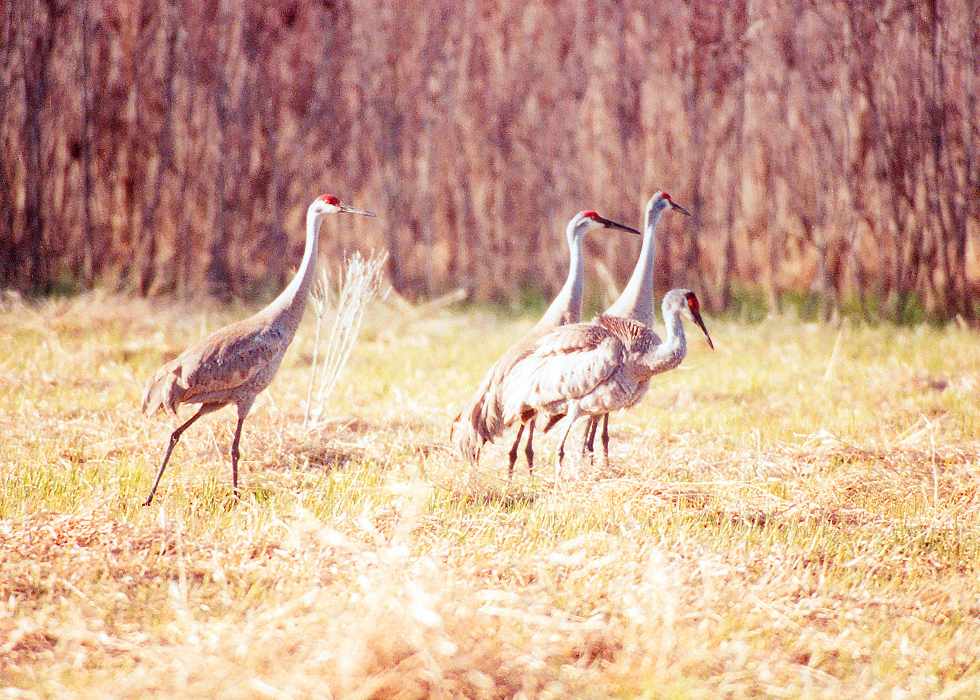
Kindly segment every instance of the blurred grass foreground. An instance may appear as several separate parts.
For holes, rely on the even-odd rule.
[[[579,462],[580,478],[551,490],[552,435],[539,437],[540,465],[530,477],[520,462],[513,484],[506,483],[506,444],[486,449],[478,469],[465,464],[448,448],[448,424],[490,363],[531,325],[530,318],[503,318],[480,311],[411,310],[396,299],[369,308],[350,364],[314,427],[302,426],[317,320],[309,313],[272,386],[260,396],[242,439],[242,503],[231,499],[227,454],[235,422],[222,413],[204,419],[181,440],[154,507],[140,506],[162,453],[171,424],[139,415],[140,385],[160,362],[245,310],[87,295],[38,303],[4,302],[0,324],[8,349],[0,360],[0,563],[0,684],[6,697],[144,697],[149,693],[187,697],[757,697],[976,697],[980,692],[978,581],[980,577],[980,373],[975,332],[951,323],[944,328],[813,324],[785,317],[752,324],[706,317],[717,351],[695,341],[683,366],[656,379],[637,410],[612,417],[613,447],[609,468]]]

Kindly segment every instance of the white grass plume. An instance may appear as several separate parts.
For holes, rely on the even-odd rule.
[[[321,267],[317,281],[310,293],[316,320],[312,364],[304,417],[304,429],[319,422],[326,412],[326,406],[347,364],[358,337],[366,308],[373,299],[387,297],[388,289],[384,283],[383,269],[388,257],[387,253],[374,253],[366,260],[357,251],[345,261],[340,287],[333,294],[327,270]],[[324,320],[332,307],[334,312],[333,324],[321,357],[320,347]]]

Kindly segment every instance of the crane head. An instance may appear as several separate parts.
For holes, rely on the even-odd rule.
[[[344,203],[337,196],[330,194],[323,194],[314,201],[310,208],[314,214],[322,215],[340,213],[344,213],[355,214],[372,217],[377,216],[369,211],[360,209]]]
[[[615,221],[603,217],[594,210],[585,210],[580,212],[572,219],[571,223],[573,232],[580,235],[585,233],[590,230],[601,228],[619,229],[633,234],[640,235],[639,231],[633,228]]]
[[[698,326],[704,334],[710,348],[714,350],[714,346],[700,313],[700,303],[695,293],[687,289],[675,289],[670,291],[663,297],[662,310],[665,321],[671,316],[677,314],[687,318]]]
[[[672,209],[690,217],[692,213],[682,206],[673,201],[672,197],[666,191],[658,191],[650,198],[647,208],[649,213],[658,213],[667,209]]]
[[[700,304],[698,299],[694,292],[687,290],[684,297],[688,314],[691,320],[697,324],[705,335],[708,344],[711,349],[714,349],[713,343],[707,330],[700,313]]]

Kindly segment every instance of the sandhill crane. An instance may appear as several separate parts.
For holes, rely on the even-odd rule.
[[[535,339],[559,326],[580,321],[584,275],[582,244],[585,234],[592,230],[602,228],[617,229],[640,235],[636,229],[603,217],[593,210],[578,212],[566,225],[566,236],[569,252],[569,272],[564,285],[543,316],[525,337],[506,352],[488,371],[472,399],[454,420],[451,435],[462,455],[471,462],[478,462],[480,450],[492,435],[497,435],[501,398],[499,390],[508,371]],[[529,427],[525,450],[529,471],[533,469],[533,444],[534,420],[530,416],[526,421],[522,421],[509,454],[508,478],[511,478],[517,457],[519,444],[526,425]]]
[[[662,214],[670,209],[690,217],[690,212],[675,202],[667,192],[658,191],[650,199],[645,209],[643,242],[634,270],[625,288],[613,304],[602,313],[606,316],[614,316],[638,321],[651,328],[654,324],[654,267],[656,251],[656,230]],[[608,448],[609,442],[608,423],[609,417],[607,413],[601,416],[592,416],[587,424],[583,440],[583,453],[594,454],[594,441],[599,421],[603,422],[602,441],[605,460],[608,464]],[[656,342],[660,342],[655,333]]]
[[[713,350],[713,344],[700,314],[698,298],[687,289],[674,289],[665,295],[661,306],[666,328],[665,340],[661,342],[650,328],[639,321],[602,315],[595,322],[569,325],[554,330],[538,339],[521,360],[515,363],[505,377],[501,392],[504,402],[500,423],[501,429],[532,414],[548,414],[552,417],[545,430],[567,415],[568,423],[560,442],[555,465],[555,483],[559,483],[564,455],[564,445],[575,421],[582,415],[598,416],[634,405],[643,395],[651,377],[677,367],[686,355],[686,342],[681,316],[686,316],[699,326]]]
[[[184,431],[202,416],[230,404],[237,406],[237,424],[231,448],[233,494],[238,497],[239,442],[244,421],[257,395],[271,383],[302,318],[311,284],[315,275],[319,229],[325,216],[339,212],[374,217],[373,213],[347,205],[333,195],[323,194],[309,206],[306,216],[306,238],[303,258],[295,277],[275,300],[253,316],[220,329],[188,348],[176,358],[160,367],[146,386],[142,403],[143,412],[149,416],[162,407],[176,417],[180,404],[202,404],[197,412],[173,431],[160,468],[144,505],[150,505],[172,452]]]

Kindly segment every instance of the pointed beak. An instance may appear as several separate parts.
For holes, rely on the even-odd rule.
[[[700,328],[703,332],[707,340],[709,347],[714,351],[714,346],[707,329],[699,312],[691,310],[691,314],[694,321]]]
[[[343,213],[355,214],[370,217],[377,217],[374,213],[369,211],[360,209],[343,203],[340,206],[340,211]]]
[[[683,214],[687,216],[691,216],[691,212],[687,210],[687,209],[676,203],[671,200],[670,203],[673,210],[678,211]]]
[[[640,231],[620,223],[601,217],[597,219],[604,227],[617,229],[629,232],[637,235],[641,235]]]

